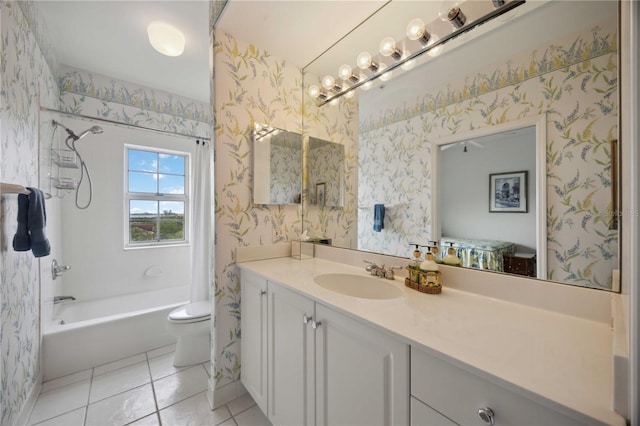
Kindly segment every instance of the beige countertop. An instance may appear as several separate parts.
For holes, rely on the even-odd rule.
[[[364,269],[317,258],[300,261],[290,257],[239,263],[240,268],[252,271],[314,300],[395,335],[407,343],[447,360],[547,406],[575,417],[577,412],[589,417],[582,420],[590,424],[596,420],[605,424],[625,425],[624,419],[611,410],[612,392],[612,331],[610,325],[603,323],[454,289],[446,287],[446,273],[441,277],[445,287],[440,295],[423,294],[406,287],[400,278],[394,281],[382,280],[402,290],[399,298],[381,300],[356,298],[328,290],[316,284],[313,278],[319,275],[331,273],[343,273],[370,276]]]

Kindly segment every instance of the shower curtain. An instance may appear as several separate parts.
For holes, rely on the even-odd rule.
[[[196,151],[193,170],[193,190],[191,240],[191,302],[209,300],[209,292],[211,279],[212,233],[211,215],[212,207],[212,165],[213,161],[211,143],[203,141],[198,142]]]

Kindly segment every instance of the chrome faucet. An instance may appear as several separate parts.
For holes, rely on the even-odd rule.
[[[375,263],[370,261],[364,260],[365,263],[368,263],[368,266],[364,269],[368,272],[373,276],[375,276],[392,280],[394,279],[394,269],[401,269],[401,266],[390,266],[386,269],[384,264],[380,266],[376,265]]]
[[[76,300],[75,297],[71,296],[55,296],[54,299],[54,304],[59,304],[68,301],[74,301]]]
[[[62,273],[67,271],[71,269],[71,266],[67,265],[59,265],[56,259],[52,259],[51,269],[52,279],[54,280],[58,277],[62,275]]]

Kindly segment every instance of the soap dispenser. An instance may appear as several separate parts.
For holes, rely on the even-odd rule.
[[[420,245],[415,243],[411,243],[409,244],[415,246],[413,253],[413,258],[409,262],[409,264],[407,268],[409,272],[409,279],[416,283],[419,281],[418,272],[420,268],[421,258],[422,254],[420,250]]]
[[[440,273],[438,264],[434,260],[433,255],[431,251],[432,247],[428,245],[428,250],[425,256],[425,260],[420,265],[420,270],[421,270],[418,290],[425,293],[436,294],[441,293],[442,288],[440,282]]]
[[[439,264],[443,263],[442,257],[439,252],[438,242],[436,241],[431,241],[430,243],[432,246],[432,251],[434,259],[435,262]]]
[[[444,264],[452,266],[460,266],[461,264],[461,260],[456,255],[456,251],[453,247],[453,243],[448,243],[450,244],[450,246],[447,250],[447,255],[444,257],[443,262]]]

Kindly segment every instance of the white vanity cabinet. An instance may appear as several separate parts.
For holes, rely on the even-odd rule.
[[[241,382],[262,410],[266,413],[267,401],[267,281],[258,275],[249,271],[242,271],[241,298],[241,331],[242,335],[241,344]]]
[[[242,382],[252,395],[262,395],[255,383],[263,383],[264,365],[261,350],[266,353],[267,377],[266,415],[273,425],[327,425],[338,424],[361,425],[405,425],[409,423],[409,346],[378,330],[275,283],[262,279],[264,286],[256,286],[254,275],[242,270]],[[258,321],[256,312],[263,307],[258,301],[245,303],[245,291],[250,299],[255,299],[265,286],[267,290],[266,352],[262,345],[264,322]],[[246,371],[245,359],[250,363]],[[256,353],[244,354],[249,350]]]
[[[488,381],[481,377],[418,349],[412,347],[411,356],[411,365],[412,425],[452,424],[469,425],[561,425],[565,426],[591,423],[586,419],[582,422],[576,418],[572,418],[530,399]],[[437,416],[442,416],[439,422]]]

